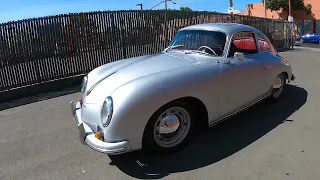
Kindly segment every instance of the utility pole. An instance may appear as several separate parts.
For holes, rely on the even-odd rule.
[[[264,0],[264,14],[265,18],[267,18],[267,14],[266,5],[266,0]]]
[[[266,0],[264,0],[264,20],[266,31],[267,32],[268,31],[267,18],[267,11],[266,4]]]
[[[231,16],[230,15],[230,20],[232,23],[234,18],[233,15],[234,11],[233,6],[233,0],[229,0],[229,9]]]
[[[288,21],[291,22],[291,44],[293,50],[294,42],[294,22],[293,18],[291,14],[292,9],[291,8],[291,0],[288,0],[289,9],[288,12],[289,10],[288,14],[289,12],[288,17]]]
[[[233,13],[233,0],[229,0],[229,6],[231,7],[229,7],[231,11],[231,16]]]
[[[167,10],[167,1],[169,0],[164,0],[165,4],[165,10]]]
[[[289,16],[291,16],[291,0],[289,0]]]
[[[136,5],[136,6],[141,8],[142,11],[143,9],[143,4],[141,3],[139,4]]]

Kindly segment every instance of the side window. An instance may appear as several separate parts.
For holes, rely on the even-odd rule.
[[[268,42],[262,35],[258,34],[257,36],[258,38],[258,42],[260,51],[271,51],[271,48]]]
[[[258,53],[258,50],[256,45],[254,33],[252,32],[241,32],[234,34],[230,47],[229,56],[233,56],[235,52],[240,52],[246,54],[253,54]]]

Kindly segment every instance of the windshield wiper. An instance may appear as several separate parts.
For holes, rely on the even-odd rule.
[[[206,55],[210,55],[211,56],[211,54],[209,54],[209,53],[197,50],[189,50],[191,51],[186,51],[185,54],[198,53]]]
[[[184,47],[186,45],[175,45],[171,46],[168,47],[163,51],[168,52],[168,50],[169,50],[180,47]]]

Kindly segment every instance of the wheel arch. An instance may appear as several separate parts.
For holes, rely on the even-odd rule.
[[[289,77],[288,73],[285,71],[281,73],[284,74],[285,78],[285,79],[290,80]]]
[[[200,119],[195,121],[197,126],[201,126],[208,125],[209,120],[207,107],[206,106],[199,98],[192,96],[184,96],[186,97],[181,97],[170,101],[164,104],[160,107],[154,112],[152,114],[148,120],[149,121],[156,112],[160,109],[170,104],[178,101],[186,103],[192,107],[193,108],[194,108],[192,113],[197,113],[197,114],[199,118]],[[145,132],[145,129],[144,130]]]
[[[208,122],[209,124],[208,118],[209,120],[207,108],[205,105],[199,98],[191,96],[185,96],[183,97],[177,98],[170,101],[166,103],[161,106],[155,111],[153,112],[144,128],[143,132],[142,141],[142,148],[144,145],[144,141],[146,130],[148,126],[148,123],[158,111],[164,107],[174,103],[176,102],[180,102],[185,103],[193,109],[191,113],[193,113],[194,117],[197,117],[197,119],[194,119],[194,123],[195,127],[208,127]]]

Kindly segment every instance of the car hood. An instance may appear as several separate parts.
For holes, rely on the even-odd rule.
[[[181,53],[172,53],[163,53],[155,55],[144,56],[127,59],[114,62],[103,65],[91,71],[88,75],[88,82],[85,94],[89,92],[88,96],[92,96],[92,98],[86,98],[88,104],[92,101],[97,94],[104,93],[105,96],[111,93],[117,88],[126,83],[139,78],[145,76],[165,71],[183,67],[189,65],[196,64],[200,61],[196,56],[188,55]]]

